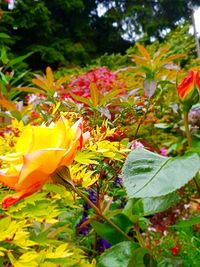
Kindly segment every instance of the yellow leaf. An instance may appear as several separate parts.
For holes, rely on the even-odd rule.
[[[69,245],[65,243],[65,244],[60,245],[60,246],[55,249],[51,248],[47,251],[46,256],[47,259],[65,258],[68,257],[73,256],[71,255],[75,254],[68,249]]]
[[[68,80],[71,79],[67,76],[66,76],[59,78],[56,82],[57,86],[59,87]]]
[[[42,88],[40,89],[32,87],[16,87],[18,88],[13,88],[20,91],[22,91],[32,93],[44,94],[46,90],[45,90]]]
[[[136,65],[146,65],[144,64],[149,65],[147,61],[143,58],[139,56],[135,55],[132,55],[132,61],[135,62]]]
[[[13,102],[8,100],[2,96],[0,94],[0,106],[2,106],[8,110],[13,111],[17,111],[17,107],[16,106]]]
[[[58,102],[56,106],[53,110],[52,114],[55,114],[58,110],[61,105],[61,102]]]
[[[90,89],[91,99],[94,106],[96,107],[99,103],[100,94],[95,83],[91,83],[90,85]]]
[[[76,154],[75,161],[77,161],[79,163],[87,165],[92,164],[98,164],[98,162],[94,159],[98,157],[94,152],[86,151],[78,151]]]
[[[48,88],[44,81],[41,80],[36,78],[33,78],[32,81],[32,83],[36,85],[40,88],[42,88],[46,93],[48,90]]]
[[[47,67],[46,70],[46,77],[48,84],[50,90],[53,86],[54,80],[53,73],[50,67]]]

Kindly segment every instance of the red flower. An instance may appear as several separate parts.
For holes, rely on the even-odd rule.
[[[176,245],[176,246],[169,249],[172,251],[172,255],[175,256],[179,254],[180,246],[181,245]]]
[[[189,111],[190,108],[199,101],[200,87],[200,81],[199,76],[197,71],[195,71],[191,70],[188,75],[189,76],[185,77],[181,84],[178,87],[178,93],[180,100],[182,103],[185,110],[185,111]]]

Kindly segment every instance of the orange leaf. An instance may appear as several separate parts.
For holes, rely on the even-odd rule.
[[[2,96],[0,96],[0,105],[7,109],[7,110],[16,111],[17,109],[16,105],[11,101],[10,101],[6,99]]]
[[[142,54],[149,64],[151,63],[151,59],[149,54],[147,50],[144,48],[145,47],[141,45],[137,43],[138,44],[136,44],[141,54]]]

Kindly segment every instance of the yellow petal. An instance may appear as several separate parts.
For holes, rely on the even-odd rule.
[[[80,146],[80,142],[78,139],[77,141],[73,143],[73,144],[66,152],[62,160],[61,165],[67,165],[67,166],[71,164],[73,161],[75,157],[76,153]]]
[[[68,120],[67,120],[62,117],[61,118],[61,119],[56,122],[55,127],[57,138],[57,142],[56,147],[60,148],[64,148],[68,149],[71,145],[72,139],[72,132],[68,122]]]
[[[24,157],[24,164],[21,171],[19,180],[19,184],[22,184],[33,172],[38,171],[45,174],[49,175],[54,172],[59,165],[66,151],[65,149],[42,149],[26,155]],[[43,179],[42,176],[41,179]]]
[[[29,150],[31,145],[32,139],[32,128],[31,126],[27,126],[22,132],[20,136],[16,145],[16,152],[20,152],[24,154]]]
[[[17,152],[19,153],[14,153],[8,154],[5,156],[0,156],[0,159],[7,162],[12,162],[14,164],[18,164],[22,163],[23,159],[23,153],[21,152]]]
[[[57,137],[55,128],[43,127],[33,127],[32,130],[32,137],[30,149],[29,148],[28,153],[30,153],[40,149],[52,148],[56,148],[57,139],[56,139]]]
[[[9,187],[12,189],[15,189],[17,183],[19,178],[19,175],[22,165],[15,165],[17,166],[13,166],[9,168],[3,169],[0,171],[0,182]]]

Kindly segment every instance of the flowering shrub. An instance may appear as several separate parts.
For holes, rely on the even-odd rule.
[[[90,70],[84,74],[73,78],[72,79],[66,86],[66,88],[61,89],[61,98],[63,99],[70,98],[71,96],[70,92],[74,94],[82,97],[87,98],[91,96],[90,89],[94,83],[98,91],[102,94],[104,94],[112,90],[116,90],[121,89],[125,90],[126,88],[125,82],[118,78],[116,74],[105,67],[97,67],[96,69]]]

